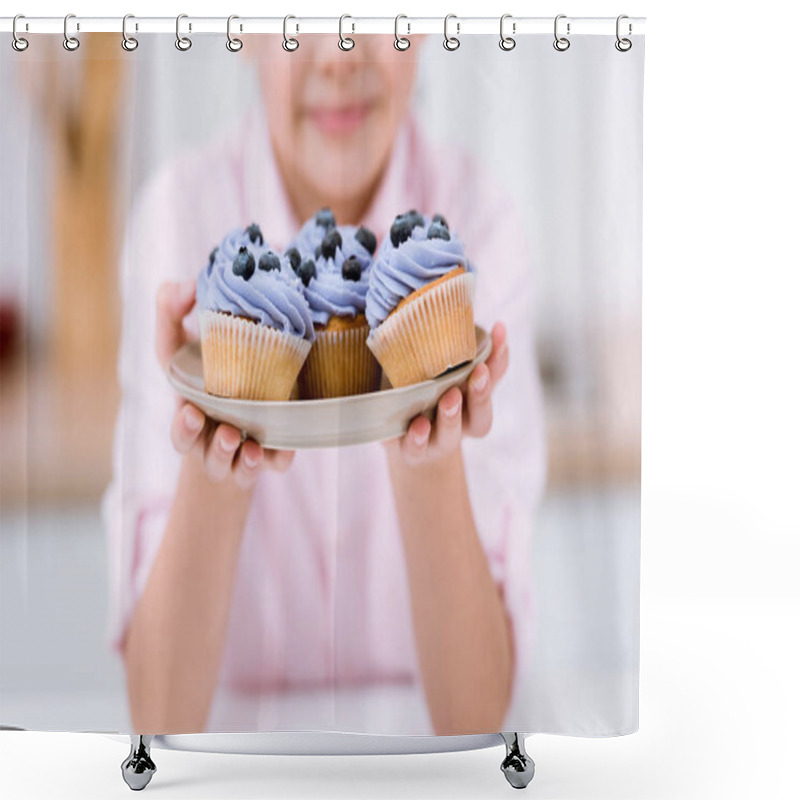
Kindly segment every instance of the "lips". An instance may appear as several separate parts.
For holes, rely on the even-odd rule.
[[[324,133],[330,135],[344,135],[354,132],[364,123],[371,109],[368,103],[338,107],[324,108],[316,108],[308,112],[310,118],[317,127]]]

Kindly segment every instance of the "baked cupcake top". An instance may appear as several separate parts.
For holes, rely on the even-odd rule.
[[[314,340],[314,331],[309,306],[303,294],[303,285],[286,259],[267,246],[257,224],[244,229],[235,229],[228,233],[218,248],[212,251],[209,262],[198,275],[196,298],[199,308],[247,318],[259,323],[308,340]]]
[[[318,254],[315,258],[308,254],[301,256],[298,249],[293,254],[290,247],[286,254],[304,285],[304,292],[310,307],[313,323],[326,326],[331,317],[355,317],[365,311],[370,269],[377,243],[374,233],[363,227],[343,226],[329,229],[316,249]]]
[[[432,218],[424,217],[414,209],[396,217],[389,234],[382,243],[370,272],[369,285],[366,301],[366,316],[371,328],[378,327],[403,299],[422,287],[459,267],[471,270],[461,242],[455,234],[451,233],[445,219],[438,213]]]

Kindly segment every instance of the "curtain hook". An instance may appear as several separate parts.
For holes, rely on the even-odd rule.
[[[343,14],[339,20],[339,41],[338,45],[341,50],[345,51],[349,51],[353,49],[355,45],[355,41],[349,37],[344,37],[343,32],[343,24],[345,19],[353,19],[349,14]],[[355,32],[355,24],[352,22],[352,32]]]
[[[288,52],[292,52],[298,49],[300,44],[298,39],[287,36],[287,28],[289,20],[294,20],[297,18],[291,14],[284,17],[283,30],[283,41],[282,45],[284,50]],[[299,24],[297,27],[297,31],[299,31]]]
[[[564,14],[560,14],[555,17],[554,24],[554,35],[555,39],[553,44],[554,48],[560,52],[563,52],[569,49],[571,43],[568,38],[559,35],[559,21],[568,17]],[[566,32],[569,36],[571,24],[567,22]]]
[[[404,51],[410,48],[411,44],[410,39],[399,36],[399,21],[402,19],[408,19],[406,15],[402,14],[397,16],[396,15],[394,30],[395,36],[394,47],[399,51]],[[410,23],[407,22],[408,32],[410,35]]]
[[[228,17],[227,26],[227,38],[226,47],[231,52],[238,52],[243,48],[243,43],[241,39],[231,36],[231,22],[236,19],[240,18],[236,15],[232,15]],[[240,32],[241,30],[241,24],[240,26]]]
[[[176,38],[175,45],[177,49],[184,52],[190,49],[192,45],[192,41],[189,37],[181,35],[180,28],[181,19],[188,19],[188,14],[179,14],[176,18]],[[191,32],[191,23],[188,28]]]
[[[14,16],[12,26],[12,46],[15,51],[22,52],[28,48],[29,44],[28,40],[26,38],[19,36],[17,29],[18,20],[27,18],[23,15],[19,14]]]
[[[123,17],[122,26],[122,38],[121,47],[126,51],[131,52],[137,49],[139,43],[137,38],[128,35],[127,30],[127,20],[136,18],[131,14],[127,14]],[[138,23],[135,28],[138,30]]]
[[[500,19],[500,38],[499,47],[506,52],[513,50],[516,45],[516,41],[513,37],[504,35],[504,24],[506,19],[512,19],[512,14],[503,14]],[[516,24],[512,22],[512,32],[516,33]]]
[[[71,52],[77,50],[80,45],[80,42],[77,37],[70,36],[68,32],[68,24],[70,19],[75,19],[77,15],[69,13],[64,17],[64,33],[63,48]],[[76,22],[76,29],[79,30],[79,24]]]
[[[620,34],[621,22],[624,19],[629,19],[628,15],[619,15],[616,21],[616,39],[615,46],[618,51],[622,52],[626,52],[630,50],[632,46],[632,41],[628,38],[622,38]],[[630,22],[628,25],[628,34],[632,34],[632,26]]]
[[[444,20],[444,38],[443,45],[445,49],[452,52],[458,49],[460,45],[460,40],[455,36],[448,36],[448,25],[450,19],[457,19],[456,14],[447,14]],[[456,33],[460,33],[460,23],[456,22]]]

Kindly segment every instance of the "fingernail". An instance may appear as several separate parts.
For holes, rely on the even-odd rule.
[[[252,468],[256,466],[258,462],[258,458],[253,456],[251,453],[245,452],[244,457],[245,463],[248,467]]]
[[[188,280],[184,281],[180,284],[180,288],[179,290],[182,297],[188,297],[194,290],[195,282],[193,278]]]
[[[203,421],[202,415],[197,410],[190,406],[185,413],[185,421],[188,428],[193,431],[198,431],[202,427]]]
[[[488,381],[488,374],[485,370],[481,370],[478,376],[474,379],[473,386],[475,390],[479,392],[484,390],[486,388]]]
[[[226,437],[220,437],[220,445],[223,450],[227,452],[231,452],[235,450],[240,442],[228,440]]]
[[[414,442],[417,446],[422,446],[427,440],[428,436],[427,432],[425,433],[417,433],[413,434],[413,438]]]
[[[453,418],[459,413],[460,409],[460,401],[451,406],[443,408],[444,414],[449,418]]]

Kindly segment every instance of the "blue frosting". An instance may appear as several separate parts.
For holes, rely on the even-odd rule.
[[[425,225],[414,227],[411,237],[397,247],[393,246],[388,235],[382,243],[370,272],[369,285],[366,301],[366,316],[371,328],[378,327],[401,301],[412,293],[456,268],[463,267],[469,271],[473,270],[465,255],[463,244],[451,230],[450,240],[426,238],[431,221],[430,217],[425,217]]]
[[[202,269],[198,277],[196,297],[199,308],[222,312],[251,319],[260,323],[309,340],[314,340],[313,324],[309,307],[303,293],[303,286],[285,257],[280,256],[280,270],[265,271],[257,267],[249,280],[233,272],[233,263],[241,247],[245,246],[253,256],[257,266],[260,256],[271,251],[267,243],[252,242],[245,229],[235,229],[227,234],[220,245],[213,260]]]

